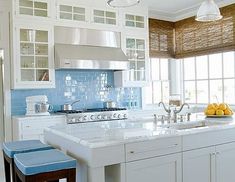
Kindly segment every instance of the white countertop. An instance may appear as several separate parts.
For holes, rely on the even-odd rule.
[[[169,125],[164,125],[165,127],[162,127],[158,124],[151,118],[139,120],[123,120],[115,121],[97,122],[89,123],[73,124],[69,124],[57,125],[46,129],[47,132],[51,132],[57,135],[62,136],[67,139],[71,140],[82,145],[86,147],[93,148],[105,147],[115,145],[141,141],[150,140],[163,137],[172,137],[182,135],[186,135],[198,133],[203,132],[207,132],[226,129],[235,128],[235,118],[221,118],[217,119],[211,118],[210,119],[206,118],[201,114],[196,115],[192,115],[190,123],[192,124],[198,121],[204,121],[212,124],[210,126],[192,129],[180,130],[172,129],[168,129],[166,126],[171,126]],[[219,123],[223,123],[219,125],[213,125],[213,123]],[[176,124],[171,124],[172,126]]]

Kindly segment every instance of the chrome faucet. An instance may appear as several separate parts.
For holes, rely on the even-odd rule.
[[[170,123],[171,115],[171,110],[169,107],[168,110],[163,102],[159,102],[158,106],[160,107],[162,105],[165,111],[166,113],[167,111],[167,118]]]
[[[177,114],[181,112],[185,105],[186,107],[187,105],[188,109],[190,109],[190,105],[186,103],[185,103],[179,108],[181,109],[177,110],[175,108],[174,113],[174,122],[177,122]],[[187,113],[187,121],[191,120],[190,119],[190,117],[191,113]]]

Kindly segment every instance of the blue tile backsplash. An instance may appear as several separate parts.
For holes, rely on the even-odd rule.
[[[52,104],[54,110],[60,110],[60,106],[66,103],[70,103],[76,100],[80,100],[80,102],[74,105],[74,109],[81,109],[103,107],[103,101],[112,100],[117,101],[119,107],[124,107],[133,108],[137,109],[141,107],[141,88],[114,88],[114,76],[113,71],[75,70],[57,70],[55,74],[56,78],[56,88],[54,89],[13,90],[11,91],[12,101],[12,115],[24,115],[26,111],[26,104],[25,100],[27,96],[40,95],[47,95],[50,104]]]

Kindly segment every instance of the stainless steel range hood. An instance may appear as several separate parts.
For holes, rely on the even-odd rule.
[[[121,49],[121,38],[120,33],[116,32],[95,30],[89,29],[72,28],[64,27],[55,27],[55,65],[56,69],[91,69],[114,70],[124,70],[128,69],[129,63],[128,59],[124,53]]]

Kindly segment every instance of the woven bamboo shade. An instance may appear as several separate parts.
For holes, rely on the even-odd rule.
[[[174,56],[174,40],[173,36],[174,34],[174,23],[172,22],[165,21],[153,19],[149,19],[149,35],[150,53],[150,57],[167,58],[175,57]]]
[[[218,21],[212,22],[208,22],[204,23],[195,21],[195,18],[189,18],[175,23],[175,40],[176,44],[175,57],[180,58],[190,57],[208,54],[235,50],[235,4],[221,8],[221,14],[223,15],[223,19]]]

